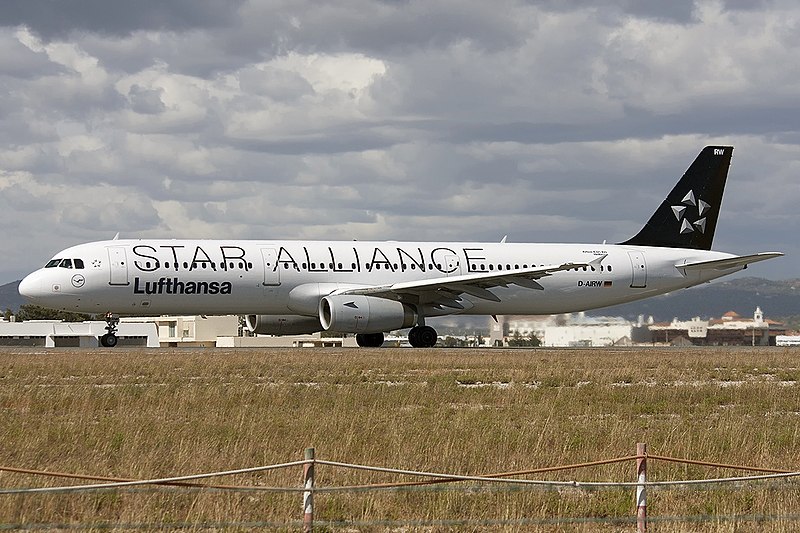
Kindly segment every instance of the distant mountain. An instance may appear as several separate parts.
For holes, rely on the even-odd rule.
[[[25,299],[19,295],[18,289],[21,279],[13,282],[0,286],[0,315],[7,309],[11,309],[13,313],[18,310],[20,306],[26,303]]]
[[[751,317],[757,305],[761,308],[766,318],[788,317],[800,315],[800,279],[776,281],[750,277],[703,285],[631,303],[586,312],[593,316],[621,316],[634,320],[640,315],[653,316],[656,321],[668,321],[674,318],[687,319],[697,316],[704,318],[718,317],[729,311],[734,311],[745,317]]]

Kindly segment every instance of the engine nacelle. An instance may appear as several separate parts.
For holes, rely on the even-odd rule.
[[[358,295],[332,295],[321,298],[319,306],[319,321],[324,329],[338,332],[355,333],[376,333],[405,328],[413,326],[416,321],[416,316],[413,310],[408,306],[396,301],[377,297]]]
[[[248,315],[246,318],[246,326],[248,330],[255,334],[280,335],[291,335],[315,333],[323,330],[318,318],[295,315]]]

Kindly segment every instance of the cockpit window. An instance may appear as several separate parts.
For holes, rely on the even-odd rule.
[[[84,263],[82,259],[60,259],[56,258],[50,260],[45,266],[45,268],[52,268],[56,267],[72,269],[85,269]]]

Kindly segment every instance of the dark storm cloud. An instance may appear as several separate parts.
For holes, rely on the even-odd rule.
[[[0,5],[0,20],[4,26],[26,26],[46,40],[67,38],[72,32],[89,32],[120,36],[143,30],[185,31],[191,29],[210,28],[228,25],[235,21],[237,12],[244,0],[138,0],[134,1],[120,0],[57,0],[51,1],[29,0],[4,0]]]
[[[795,104],[775,105],[767,101],[755,106],[747,108],[723,102],[691,107],[680,113],[659,114],[651,110],[626,108],[624,117],[599,123],[568,124],[552,123],[518,122],[491,124],[482,123],[476,124],[452,123],[442,130],[443,136],[455,143],[470,142],[515,142],[531,144],[549,144],[569,142],[612,141],[633,137],[655,139],[668,135],[693,134],[712,136],[747,134],[796,134],[800,125],[800,100]]]

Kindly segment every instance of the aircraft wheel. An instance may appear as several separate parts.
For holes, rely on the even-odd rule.
[[[356,339],[357,345],[361,347],[381,347],[384,341],[384,334],[381,332],[377,333],[367,334],[357,334]]]
[[[427,326],[415,326],[409,331],[408,338],[412,347],[419,348],[427,348],[435,346],[437,339],[437,333],[434,328]]]
[[[419,340],[419,332],[420,326],[416,326],[411,328],[408,334],[408,339],[409,343],[412,347],[417,348],[422,347]]]
[[[100,344],[104,347],[112,348],[117,345],[118,339],[116,335],[108,333],[101,336],[100,339]]]
[[[436,330],[430,326],[420,326],[417,334],[418,340],[420,347],[433,347],[437,343],[438,337]]]

